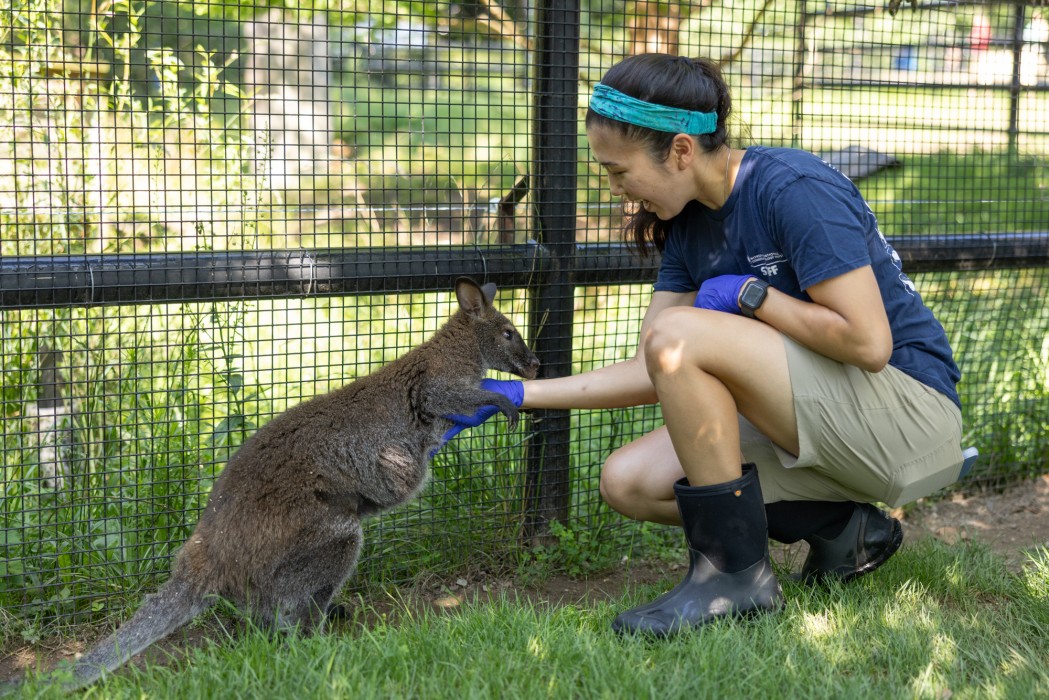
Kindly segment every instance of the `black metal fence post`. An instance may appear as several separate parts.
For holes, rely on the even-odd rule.
[[[1024,45],[1024,33],[1026,10],[1024,2],[1016,2],[1014,8],[1011,44],[1012,58],[1012,69],[1009,88],[1009,120],[1008,131],[1009,152],[1014,158],[1018,152],[1018,146],[1020,111],[1020,98],[1023,91],[1021,80],[1021,64]]]
[[[801,148],[804,88],[805,84],[805,66],[807,46],[807,24],[809,17],[806,0],[802,0],[798,3],[796,11],[798,19],[795,36],[792,73],[793,77],[793,89],[791,95],[791,146],[795,148]]]
[[[574,296],[571,272],[575,250],[577,142],[580,14],[578,0],[546,0],[537,7],[534,61],[533,198],[536,233],[552,258],[546,274],[533,289],[530,326],[543,377],[557,377],[571,374]],[[540,410],[533,417],[534,431],[527,454],[525,537],[542,536],[551,520],[567,520],[570,495],[569,473],[570,417],[568,410]]]

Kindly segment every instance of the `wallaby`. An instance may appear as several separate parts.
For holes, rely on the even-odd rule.
[[[65,480],[71,473],[70,465],[73,437],[71,404],[64,398],[69,386],[61,367],[63,353],[42,343],[38,353],[40,368],[39,395],[36,402],[28,406],[27,414],[36,421],[37,450],[38,454],[40,483],[43,488],[61,490],[65,484]]]
[[[534,379],[540,364],[511,322],[492,305],[496,287],[460,278],[454,287],[460,308],[428,341],[370,375],[291,408],[262,427],[236,451],[216,481],[196,528],[177,554],[169,580],[154,594],[147,596],[136,614],[112,635],[89,650],[73,664],[74,688],[89,684],[197,616],[219,597],[230,601],[264,628],[309,633],[324,627],[331,599],[355,569],[362,542],[361,519],[407,502],[424,486],[429,458],[453,424],[446,416],[474,414],[481,406],[494,405],[507,416],[511,430],[516,426],[519,411],[505,396],[479,388],[486,370],[495,369]]]

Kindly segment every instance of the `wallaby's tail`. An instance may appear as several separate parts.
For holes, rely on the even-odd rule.
[[[73,666],[74,681],[66,690],[79,688],[94,682],[105,673],[113,671],[134,656],[188,622],[212,604],[211,599],[193,591],[192,587],[177,574],[154,594],[148,596],[130,620],[122,624],[116,632],[87,651]]]

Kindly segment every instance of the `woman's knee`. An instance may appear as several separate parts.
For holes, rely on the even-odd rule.
[[[608,505],[621,514],[628,514],[632,511],[631,504],[638,496],[637,470],[635,466],[621,448],[613,452],[606,460],[602,468],[599,483],[599,491],[602,498]]]
[[[686,362],[686,354],[695,355],[698,349],[696,345],[696,324],[702,324],[704,311],[688,307],[671,307],[660,312],[653,321],[644,340],[644,351],[649,374],[668,374],[673,372]],[[705,334],[698,334],[701,338]]]
[[[602,468],[599,486],[600,493],[604,501],[617,512],[631,519],[669,524],[676,524],[680,522],[674,494],[674,483],[683,476],[666,428],[661,428],[618,449],[608,456]]]

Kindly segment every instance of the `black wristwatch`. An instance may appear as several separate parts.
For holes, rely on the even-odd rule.
[[[750,279],[743,287],[739,299],[739,305],[743,315],[749,318],[754,318],[757,310],[763,303],[767,296],[769,286],[767,282],[757,279]]]

